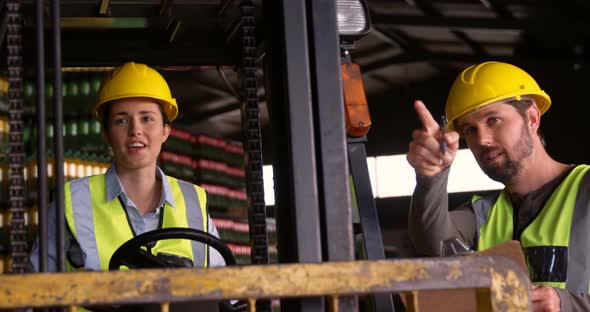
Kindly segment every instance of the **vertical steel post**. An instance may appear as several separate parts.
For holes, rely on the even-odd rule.
[[[324,260],[332,261],[347,260],[354,260],[354,249],[352,235],[352,223],[348,177],[348,160],[346,146],[346,137],[344,119],[344,108],[342,92],[340,65],[340,59],[335,4],[335,0],[308,0],[310,47],[309,51],[312,68],[312,91],[315,122],[317,148],[319,192],[323,231],[323,242]]]
[[[367,166],[367,157],[365,149],[366,136],[358,138],[348,138],[348,153],[349,157],[351,174],[353,179],[354,190],[362,235],[364,249],[367,259],[374,260],[385,259],[385,255],[380,226],[378,220],[378,216]],[[376,294],[372,296],[376,311],[394,311],[394,306],[391,294]]]
[[[307,5],[309,44],[309,55],[311,68],[313,109],[314,117],[316,149],[318,168],[318,181],[320,205],[320,212],[322,224],[322,248],[324,261],[349,261],[354,260],[354,249],[352,227],[351,205],[349,193],[348,162],[346,144],[346,139],[340,65],[340,57],[335,0],[308,0]],[[339,301],[339,311],[354,311],[358,309],[356,299],[352,297],[342,297]]]
[[[64,154],[63,125],[62,72],[60,19],[61,15],[60,10],[60,0],[52,0],[52,25],[54,69],[54,143],[55,165],[55,196],[54,201],[56,209],[57,241],[57,267],[58,271],[65,271],[65,225],[64,202]]]
[[[280,249],[281,262],[321,262],[321,249],[315,151],[312,111],[307,36],[306,38],[305,7],[304,0],[284,0],[282,1],[270,1],[278,4],[280,17],[274,17],[284,22],[278,25],[282,30],[275,28],[277,35],[283,37],[284,42],[278,42],[283,51],[277,51],[269,65],[272,72],[267,77],[272,90],[269,94],[269,100],[273,116],[273,130],[277,130],[277,162],[275,171],[278,219],[282,240],[288,244]]]
[[[35,1],[35,27],[37,51],[37,67],[36,94],[37,138],[37,185],[38,215],[39,225],[38,229],[39,245],[39,272],[46,272],[48,269],[48,225],[47,221],[48,199],[47,166],[47,154],[41,151],[47,151],[46,136],[46,117],[45,94],[45,62],[44,23],[43,1]]]
[[[274,171],[279,261],[283,263],[292,262],[322,262],[320,219],[317,180],[316,153],[311,92],[310,64],[305,0],[265,0],[263,3],[265,11],[267,53],[265,58],[267,94],[275,152]],[[281,311],[324,311],[324,300],[320,298],[282,300]]]

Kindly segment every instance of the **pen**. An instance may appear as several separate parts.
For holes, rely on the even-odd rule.
[[[441,147],[441,151],[443,155],[446,153],[446,147],[447,149],[446,142],[444,139],[445,132],[446,130],[447,120],[445,115],[442,115],[440,119],[440,123],[439,123],[441,135],[441,141],[440,145]]]

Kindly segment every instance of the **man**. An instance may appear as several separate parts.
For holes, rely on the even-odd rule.
[[[418,252],[427,255],[439,255],[442,241],[458,237],[475,249],[482,250],[512,239],[519,240],[525,252],[530,277],[534,285],[531,298],[535,311],[571,311],[590,310],[588,295],[590,280],[590,240],[587,235],[586,212],[590,205],[590,181],[589,166],[578,166],[563,164],[551,158],[544,148],[544,142],[539,130],[542,115],[550,106],[551,100],[531,76],[516,66],[498,62],[487,62],[466,68],[457,78],[451,88],[446,106],[447,131],[443,131],[422,102],[417,100],[414,105],[423,128],[414,131],[406,158],[416,171],[417,185],[413,195],[409,218],[410,236]],[[470,202],[449,213],[446,188],[450,167],[458,149],[460,136],[465,140],[482,170],[491,178],[506,185],[502,193],[484,197],[476,197]]]

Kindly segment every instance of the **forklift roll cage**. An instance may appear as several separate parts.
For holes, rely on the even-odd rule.
[[[409,311],[417,309],[416,290],[456,288],[478,288],[478,302],[499,311],[530,310],[528,278],[509,261],[493,257],[399,260],[380,260],[354,261],[355,253],[349,175],[349,149],[346,132],[341,75],[341,55],[336,18],[336,0],[289,0],[237,1],[225,0],[116,2],[112,1],[32,1],[6,0],[6,55],[9,78],[10,168],[11,236],[17,243],[24,233],[22,174],[23,151],[22,142],[22,79],[36,59],[37,98],[36,107],[37,129],[45,129],[47,116],[44,91],[46,70],[53,74],[54,91],[54,143],[46,142],[44,136],[38,136],[37,149],[42,152],[52,143],[55,151],[56,186],[63,185],[63,138],[62,67],[83,66],[115,66],[126,60],[135,60],[158,66],[239,65],[243,89],[240,94],[245,148],[250,163],[247,168],[250,224],[259,224],[266,217],[262,185],[262,161],[256,71],[263,54],[266,97],[271,118],[279,261],[279,265],[269,265],[265,248],[256,248],[256,242],[266,245],[266,231],[251,233],[253,266],[206,269],[164,269],[106,272],[55,273],[48,279],[46,273],[0,275],[0,309],[61,306],[70,307],[93,303],[116,304],[158,301],[165,312],[169,303],[193,300],[249,299],[251,309],[267,310],[271,307],[263,302],[270,298],[293,298],[281,302],[281,311],[357,310],[359,302],[352,296],[374,293],[411,292],[405,304]],[[39,179],[38,194],[41,271],[47,271],[47,192],[49,186],[45,179]],[[63,188],[56,187],[55,198],[58,220],[58,267],[65,271],[64,247]],[[13,273],[23,272],[26,251],[22,245],[12,244]],[[120,27],[122,36],[109,41],[109,31],[84,34],[86,27],[102,28],[105,22],[111,29]],[[46,177],[47,154],[37,153],[38,177]],[[224,21],[223,38],[205,34],[219,21]],[[187,37],[191,27],[204,27],[203,38]],[[138,35],[133,45],[124,41],[125,35]],[[153,40],[153,28],[166,29]],[[47,50],[53,61],[44,60]],[[254,41],[264,37],[263,44]]]

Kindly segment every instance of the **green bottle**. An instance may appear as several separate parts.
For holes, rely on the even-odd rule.
[[[88,146],[89,144],[90,128],[89,116],[83,116],[79,119],[78,124],[78,138],[79,148],[84,151],[89,151],[87,144]]]
[[[91,145],[92,145],[94,151],[98,153],[104,152],[105,150],[103,142],[102,144],[101,130],[101,126],[97,119],[91,119],[90,123],[89,140],[86,142]]]
[[[54,95],[54,91],[53,84],[51,83],[46,83],[46,96],[48,100],[52,99]]]
[[[53,124],[48,124],[47,127],[47,140],[48,144],[52,144],[50,142],[54,141],[53,140],[54,135],[54,131]]]
[[[85,115],[91,112],[94,99],[92,98],[91,87],[91,82],[87,74],[81,78],[80,83],[79,90],[79,100],[80,110]]]
[[[70,95],[71,89],[70,75],[67,74],[69,73],[63,73],[62,88],[62,97],[63,111],[66,112],[72,112],[73,110],[72,103],[72,99]]]
[[[98,95],[101,83],[101,75],[99,74],[95,74],[91,79],[90,83],[91,85],[91,91],[90,95],[93,99],[92,98],[93,102],[96,101],[96,98]]]
[[[80,95],[78,82],[74,77],[70,76],[70,81],[67,83],[69,108],[71,112],[80,112],[81,110],[79,99]],[[68,111],[65,106],[64,104],[64,110],[64,111]],[[64,98],[64,102],[65,104],[65,96]]]
[[[35,93],[33,83],[30,81],[25,81],[23,84],[23,92],[24,106],[24,110],[26,115],[34,113],[33,112],[34,105],[35,99]]]
[[[23,131],[23,137],[25,152],[25,154],[30,154],[32,151],[32,124],[32,120],[28,117],[25,121],[25,123]]]
[[[66,126],[66,147],[74,150],[78,150],[79,149],[78,130],[78,122],[74,115],[70,115],[67,121]]]

